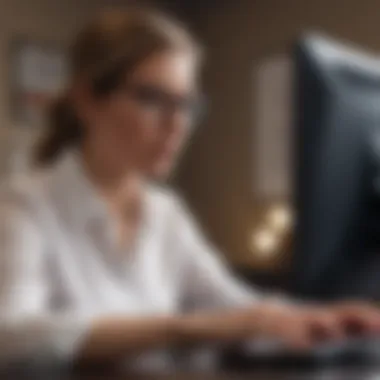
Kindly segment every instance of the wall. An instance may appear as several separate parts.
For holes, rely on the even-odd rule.
[[[255,63],[261,57],[267,54],[286,51],[294,38],[306,29],[316,29],[380,52],[380,2],[376,0],[238,0],[225,3],[206,13],[201,13],[193,26],[203,39],[208,50],[208,64],[205,73],[205,89],[211,99],[211,107],[208,119],[194,141],[183,163],[179,178],[180,186],[184,188],[192,206],[196,210],[211,236],[224,251],[232,262],[273,271],[281,267],[281,260],[270,264],[260,262],[249,251],[248,243],[251,231],[260,219],[265,203],[255,202],[252,192],[252,155],[251,142],[254,128],[252,110],[252,71]]]
[[[10,153],[15,151],[30,134],[30,131],[15,127],[12,122],[10,112],[10,78],[9,49],[12,38],[22,37],[55,43],[59,45],[66,46],[72,35],[83,22],[93,13],[102,6],[125,4],[125,1],[87,0],[0,0],[0,176],[8,168]]]
[[[40,39],[43,41],[50,41],[54,43],[66,45],[71,36],[78,27],[92,12],[96,10],[101,2],[84,0],[79,1],[71,0],[62,1],[56,0],[0,0],[0,107],[0,124],[2,128],[10,126],[9,103],[9,83],[8,79],[9,69],[8,57],[9,51],[9,44],[14,37],[23,37]]]

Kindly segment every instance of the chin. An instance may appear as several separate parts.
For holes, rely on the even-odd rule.
[[[149,170],[150,176],[153,179],[159,181],[165,181],[169,179],[173,171],[173,165],[169,165],[166,163],[156,163],[156,165]]]

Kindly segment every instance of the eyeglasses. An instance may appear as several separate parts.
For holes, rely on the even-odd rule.
[[[166,115],[178,112],[186,116],[193,122],[199,122],[205,112],[205,98],[200,95],[194,95],[184,96],[171,94],[157,86],[144,84],[138,84],[134,83],[123,86],[120,90],[124,93],[129,95],[148,111],[156,112],[162,115]]]

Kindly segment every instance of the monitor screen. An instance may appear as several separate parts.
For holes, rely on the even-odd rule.
[[[295,238],[293,289],[298,296],[321,300],[360,296],[380,297],[380,252],[379,237],[380,215],[378,211],[376,190],[377,158],[376,139],[380,150],[380,60],[318,35],[309,35],[299,41],[295,50],[295,156],[296,167],[294,180]]]

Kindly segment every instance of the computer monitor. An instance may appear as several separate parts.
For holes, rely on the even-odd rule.
[[[328,300],[357,297],[380,299],[380,210],[377,192],[380,188],[380,60],[319,35],[310,35],[301,39],[295,49],[295,169],[294,189],[295,229],[294,272],[292,278],[293,290],[296,295],[307,299]]]

